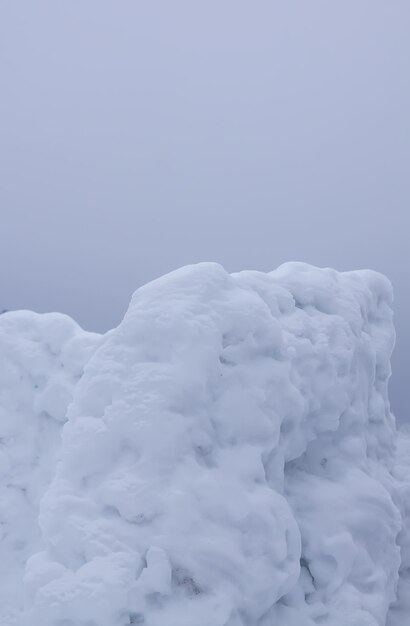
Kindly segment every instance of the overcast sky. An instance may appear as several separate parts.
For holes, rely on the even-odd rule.
[[[403,418],[409,415],[410,385],[409,271],[410,149],[410,0],[196,0],[0,0],[0,308],[66,311],[88,329],[105,330],[119,323],[133,291],[140,285],[183,264],[206,260],[220,261],[230,272],[245,269],[270,270],[289,259],[342,269],[370,267],[386,273],[395,284],[395,310],[398,335],[391,389],[393,408]]]

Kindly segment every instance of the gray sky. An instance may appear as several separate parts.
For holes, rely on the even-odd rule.
[[[252,269],[269,270],[289,259],[342,269],[370,267],[386,273],[395,284],[397,339],[391,390],[393,409],[402,419],[408,417],[410,348],[408,269],[409,263],[410,137],[410,0],[268,0],[183,0],[0,0],[0,308],[28,308],[40,311],[58,310],[68,313],[88,329],[105,330],[118,323],[135,288],[157,276],[186,263],[208,260],[220,261],[228,270]]]

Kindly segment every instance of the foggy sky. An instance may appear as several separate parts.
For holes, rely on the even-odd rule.
[[[410,331],[408,322],[410,301],[408,288],[410,171],[410,4],[408,0],[255,0],[161,0],[0,0],[0,308],[66,312],[88,329],[103,331],[118,324],[136,287],[181,265],[204,260],[219,261],[230,271],[245,269],[271,270],[288,259],[341,269],[372,268],[386,273],[394,284],[397,337],[391,392],[393,408],[398,416],[408,420]]]

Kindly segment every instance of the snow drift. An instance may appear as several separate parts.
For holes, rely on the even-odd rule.
[[[61,444],[61,428],[66,419],[66,409],[72,398],[74,387],[82,375],[84,365],[100,340],[100,336],[84,332],[67,316],[55,314],[39,315],[31,312],[22,311],[6,313],[0,316],[0,567],[0,626],[15,624],[16,611],[22,606],[24,594],[23,587],[24,568],[28,557],[43,546],[38,522],[39,502],[52,477]]]
[[[83,332],[66,317],[10,312],[0,317],[1,399],[1,507],[0,602],[3,608],[2,624],[33,626],[288,626],[404,626],[410,611],[406,601],[410,568],[410,519],[409,438],[398,434],[389,407],[387,388],[394,337],[391,286],[385,277],[370,271],[342,273],[301,264],[287,264],[272,273],[246,272],[230,275],[217,264],[201,264],[180,269],[136,291],[122,323],[103,337]]]

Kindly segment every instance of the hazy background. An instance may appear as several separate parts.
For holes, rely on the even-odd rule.
[[[119,322],[134,288],[183,264],[206,260],[220,261],[230,272],[247,268],[270,270],[288,259],[341,269],[371,267],[386,273],[395,284],[398,340],[391,386],[393,408],[400,417],[408,419],[410,331],[409,318],[410,94],[410,0],[283,0],[279,1],[147,0],[0,0],[0,308],[66,311],[88,329],[106,330]]]

